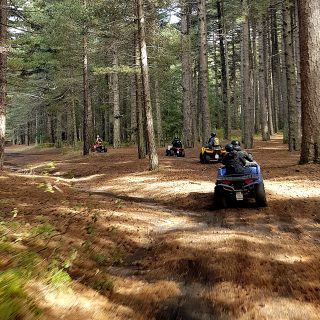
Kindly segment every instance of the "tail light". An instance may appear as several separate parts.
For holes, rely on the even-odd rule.
[[[224,184],[229,185],[231,184],[231,181],[226,180],[221,182]]]
[[[251,179],[247,179],[243,181],[247,184],[254,182],[253,181],[255,180]]]

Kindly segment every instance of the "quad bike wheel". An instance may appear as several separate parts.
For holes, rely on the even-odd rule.
[[[185,151],[182,151],[181,156],[181,157],[185,157]]]
[[[260,184],[256,185],[255,190],[255,196],[256,204],[261,207],[266,207],[267,205],[266,195],[263,182]]]
[[[171,148],[170,152],[170,156],[174,156],[174,154],[175,154],[173,150]]]
[[[228,207],[228,200],[226,194],[221,190],[216,188],[214,194],[214,204],[217,209],[224,209]]]
[[[205,153],[204,156],[204,163],[208,164],[209,162],[210,164],[210,159],[211,159],[209,155]]]
[[[204,158],[201,152],[200,154],[200,163],[204,164]]]

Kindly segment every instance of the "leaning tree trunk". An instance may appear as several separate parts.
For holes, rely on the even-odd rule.
[[[3,170],[4,159],[5,139],[6,117],[6,76],[7,54],[7,31],[6,27],[7,23],[7,0],[1,0],[0,3],[0,170]]]
[[[136,0],[137,9],[138,15],[138,22],[139,42],[141,61],[140,59],[141,67],[142,78],[143,88],[143,98],[145,110],[145,114],[147,131],[147,143],[149,154],[149,170],[155,170],[159,167],[159,163],[158,158],[155,141],[152,111],[150,88],[149,71],[147,51],[145,29],[145,21],[143,4],[143,0]]]
[[[194,143],[193,131],[192,96],[192,61],[191,46],[190,23],[190,16],[191,12],[190,4],[185,0],[181,0],[181,39],[182,61],[182,82],[183,98],[182,96],[183,104],[183,140],[185,147],[192,147]]]
[[[245,148],[252,148],[253,146],[254,117],[254,113],[252,99],[251,86],[250,63],[249,33],[248,12],[248,4],[247,0],[243,0],[243,8],[244,18],[242,24],[242,66],[243,70],[242,83],[242,93],[243,97],[242,114],[243,124],[242,129],[243,141]]]
[[[88,57],[88,29],[85,25],[83,36],[83,102],[84,106],[83,127],[83,155],[88,155],[90,150],[90,146],[92,142],[93,138],[92,110],[90,98],[89,85],[89,80]],[[87,1],[86,0],[82,1],[85,9],[87,6]]]
[[[300,25],[300,44],[301,66],[301,82],[302,104],[302,138],[300,164],[312,162],[320,163],[320,114],[319,110],[320,102],[320,53],[319,49],[320,37],[320,21],[319,17],[320,9],[320,4],[319,0],[311,0],[307,1],[298,1]]]
[[[224,0],[217,0],[218,25],[219,40],[220,48],[221,73],[222,95],[224,114],[224,139],[229,140],[231,135],[231,121],[229,91],[229,78],[228,55],[228,51],[227,44],[225,23],[224,10]]]
[[[199,82],[198,86],[199,90],[199,108],[201,112],[202,120],[202,143],[204,143],[209,136],[211,127],[210,114],[208,96],[208,66],[207,43],[207,36],[206,15],[206,11],[205,0],[198,0],[198,12],[199,34]]]

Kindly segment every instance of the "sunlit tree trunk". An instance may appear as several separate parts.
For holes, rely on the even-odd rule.
[[[6,121],[6,77],[7,55],[7,27],[6,29],[7,21],[7,0],[1,0],[0,3],[0,170],[3,170],[4,158],[5,141]]]
[[[320,21],[319,17],[320,11],[320,4],[319,0],[311,0],[307,1],[298,1],[300,25],[300,44],[301,66],[302,119],[302,138],[300,162],[303,164],[310,162],[320,163],[320,76],[320,52],[319,48],[320,38]]]
[[[143,0],[136,0],[138,16],[139,38],[140,55],[141,59],[140,61],[141,65],[142,80],[143,86],[143,98],[145,110],[145,114],[147,131],[147,142],[149,154],[149,170],[155,170],[159,167],[159,163],[158,158],[155,141],[153,121],[150,88],[149,71],[147,51],[145,31],[145,21],[143,4]]]
[[[259,23],[259,90],[260,112],[260,118],[261,128],[262,140],[266,141],[270,138],[268,126],[268,115],[266,87],[266,53],[267,55],[266,48],[266,28],[264,20],[265,20],[265,16],[261,16]]]
[[[242,76],[242,93],[243,97],[242,112],[242,116],[243,122],[242,129],[243,141],[245,148],[252,148],[253,146],[254,117],[254,113],[252,99],[250,68],[249,30],[248,15],[249,10],[247,0],[243,0],[243,14],[244,16],[242,24],[242,69],[243,67]]]
[[[229,87],[229,77],[228,54],[228,49],[227,44],[225,23],[224,10],[224,0],[217,0],[218,25],[219,26],[218,30],[219,36],[220,50],[221,72],[222,95],[224,116],[224,139],[230,140],[231,130],[230,110]]]
[[[199,41],[199,82],[198,86],[199,90],[199,109],[201,110],[202,122],[202,143],[204,143],[209,136],[211,127],[210,114],[208,96],[208,66],[207,43],[207,35],[206,12],[206,0],[198,0],[198,7]]]
[[[181,39],[182,61],[182,82],[183,98],[182,96],[183,104],[183,140],[185,147],[192,147],[194,143],[193,132],[193,128],[192,121],[193,123],[192,104],[192,61],[191,46],[190,23],[190,16],[191,12],[190,4],[185,0],[181,0]]]
[[[139,159],[144,159],[146,156],[146,145],[144,131],[144,108],[142,98],[142,89],[143,91],[142,85],[141,70],[140,55],[139,40],[139,36],[137,32],[135,34],[135,65],[138,70],[135,74],[135,80],[136,100],[136,104],[137,132],[136,130],[137,137],[137,141],[138,155]],[[136,15],[137,16],[137,11]],[[138,26],[138,21],[137,24]]]

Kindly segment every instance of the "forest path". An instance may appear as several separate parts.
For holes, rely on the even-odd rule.
[[[88,314],[94,319],[292,319],[318,319],[320,300],[319,258],[320,222],[319,202],[320,198],[320,168],[314,165],[297,166],[298,154],[286,152],[278,138],[267,143],[257,142],[253,152],[255,159],[262,165],[269,206],[265,208],[256,208],[254,204],[244,203],[236,207],[220,210],[215,209],[212,197],[217,164],[201,165],[198,161],[198,150],[187,150],[186,158],[164,157],[164,150],[160,150],[161,169],[157,172],[146,172],[147,160],[138,161],[133,148],[111,150],[106,154],[95,154],[85,158],[75,155],[64,155],[54,152],[27,150],[22,152],[23,156],[12,156],[7,159],[11,166],[21,168],[23,173],[31,173],[32,181],[45,181],[60,191],[51,195],[35,193],[34,200],[27,203],[35,213],[43,207],[42,202],[50,209],[46,215],[50,222],[59,227],[65,223],[66,214],[60,213],[69,206],[82,208],[60,241],[75,247],[89,244],[96,255],[85,252],[70,272],[74,280],[80,281],[86,288],[94,288],[93,277],[110,276],[115,284],[114,292],[101,297],[103,307],[97,305],[97,298],[90,298],[96,307],[95,313],[81,309],[80,302],[74,304],[69,313],[62,308],[49,316],[54,319],[63,315],[65,319],[78,319]],[[88,234],[82,230],[94,224],[94,233]],[[113,257],[112,263],[103,263],[103,256]],[[26,194],[20,193],[21,203],[26,202]],[[34,221],[32,214],[26,215],[25,220]],[[64,208],[55,206],[61,200]],[[12,183],[18,183],[14,177]],[[20,152],[9,150],[15,154]]]

